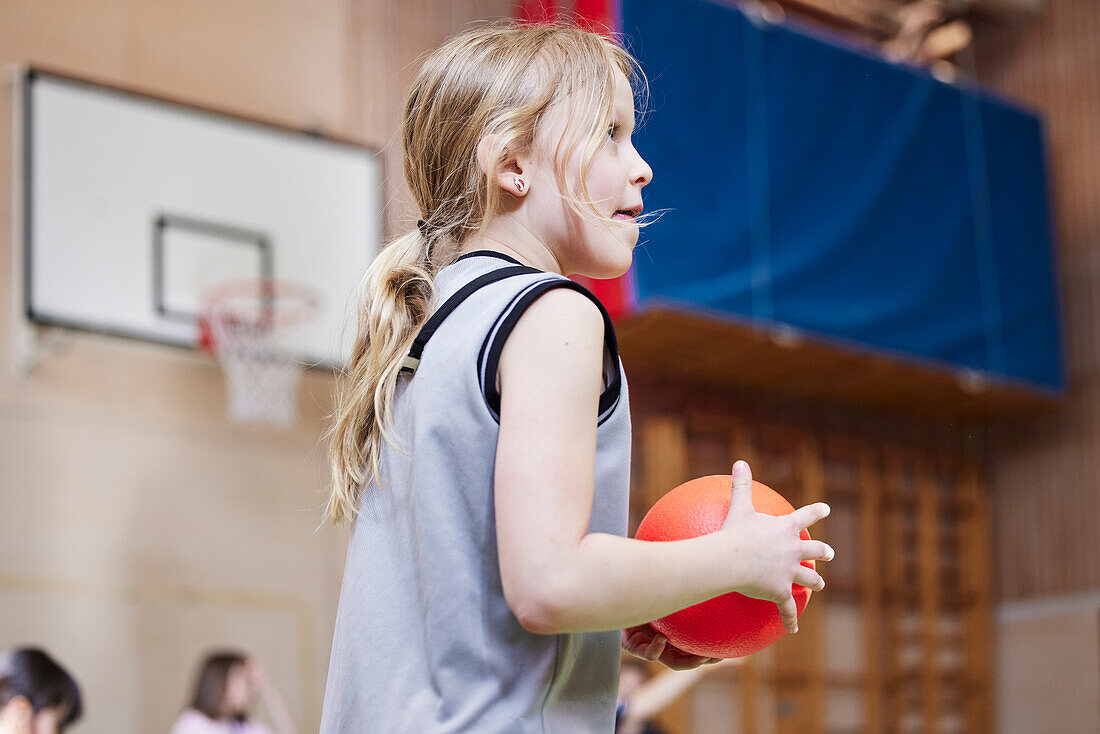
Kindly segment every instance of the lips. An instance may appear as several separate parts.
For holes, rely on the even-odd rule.
[[[637,216],[641,214],[642,210],[642,206],[638,206],[617,210],[612,214],[612,219],[626,221],[631,221],[635,220]]]

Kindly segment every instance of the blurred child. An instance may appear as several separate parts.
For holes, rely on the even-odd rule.
[[[665,734],[651,719],[699,682],[709,673],[721,668],[735,667],[745,662],[747,658],[735,658],[719,660],[712,664],[681,671],[670,670],[651,676],[645,664],[634,658],[624,658],[621,665],[616,714],[615,734]]]
[[[44,651],[34,648],[15,648],[0,656],[0,734],[58,734],[81,717],[82,703],[79,687],[73,677]]]
[[[273,734],[267,726],[249,719],[249,714],[258,693],[268,711],[276,728],[274,734],[295,734],[296,728],[284,698],[258,663],[241,654],[233,652],[219,652],[208,655],[201,664],[192,696],[187,709],[178,717],[171,730],[171,734]]]

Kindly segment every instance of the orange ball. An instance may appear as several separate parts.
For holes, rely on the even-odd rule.
[[[770,646],[786,633],[776,604],[730,592],[653,621],[651,625],[679,649],[695,655],[717,658],[739,657],[751,654]],[[647,541],[671,541],[692,538],[720,530],[728,513],[731,499],[732,476],[728,475],[711,475],[689,481],[673,489],[658,500],[642,520],[635,537]],[[752,500],[755,511],[777,516],[791,513],[795,509],[782,496],[762,483],[753,481]],[[792,589],[798,615],[803,613],[811,593],[810,589],[794,583]],[[802,565],[815,569],[814,561],[803,561]],[[801,538],[810,539],[809,531],[802,529]]]

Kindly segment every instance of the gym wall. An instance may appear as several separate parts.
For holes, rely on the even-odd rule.
[[[998,732],[1100,731],[1100,570],[1094,560],[1100,556],[1100,545],[1095,526],[1100,514],[1100,177],[1100,140],[1095,133],[1100,123],[1100,13],[1092,0],[1063,0],[1042,3],[1041,12],[1023,28],[975,27],[978,80],[1035,108],[1048,120],[1054,215],[1058,236],[1069,389],[1060,411],[1043,420],[997,426],[990,433],[990,481],[993,503],[996,612]]]

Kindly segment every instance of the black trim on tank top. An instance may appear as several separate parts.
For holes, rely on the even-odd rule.
[[[455,259],[451,264],[470,258],[477,256],[481,256],[498,258],[512,263],[518,265],[524,265],[516,259],[506,254],[500,252],[489,250],[476,250],[465,254]]]
[[[455,293],[431,315],[421,328],[410,348],[400,371],[414,373],[421,357],[425,346],[446,318],[470,295],[485,286],[503,279],[519,275],[536,274],[542,272],[522,265],[500,268],[481,275],[465,285]]]
[[[621,392],[621,374],[616,337],[611,319],[604,306],[594,294],[583,286],[571,280],[555,278],[537,282],[517,294],[497,318],[484,341],[478,357],[479,376],[483,396],[494,419],[499,423],[501,397],[495,386],[501,353],[508,336],[522,315],[534,300],[548,291],[557,288],[568,288],[581,293],[593,301],[600,311],[604,321],[604,343],[612,359],[614,374],[608,387],[600,393],[597,426],[602,424],[610,415],[617,403]]]

